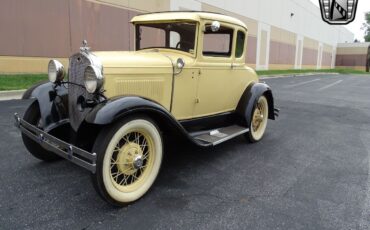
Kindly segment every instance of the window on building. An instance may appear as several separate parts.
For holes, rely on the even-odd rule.
[[[238,31],[237,35],[236,46],[235,57],[238,58],[242,57],[243,56],[245,41],[245,33],[241,31]]]
[[[221,26],[218,32],[212,32],[210,24],[207,24],[206,27],[204,34],[203,45],[203,54],[204,56],[225,57],[230,57],[231,55],[233,36],[233,29]]]

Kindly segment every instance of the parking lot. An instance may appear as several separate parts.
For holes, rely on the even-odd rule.
[[[203,150],[187,146],[169,145],[165,161],[158,179],[149,193],[136,203],[121,209],[112,207],[99,198],[92,186],[88,172],[66,161],[47,163],[40,162],[28,154],[22,143],[19,132],[13,126],[13,112],[23,113],[29,101],[12,100],[0,102],[0,229],[149,229],[370,229],[370,75],[316,75],[312,76],[264,79],[272,88],[275,95],[277,107],[281,108],[280,117],[275,121],[269,121],[266,135],[260,143],[248,144],[241,136],[212,149]]]

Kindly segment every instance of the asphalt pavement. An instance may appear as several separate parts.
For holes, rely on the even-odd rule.
[[[370,76],[350,75],[316,75],[312,76],[277,78],[264,80],[273,88],[277,106],[281,108],[280,117],[275,121],[269,121],[266,135],[260,143],[249,144],[241,137],[207,150],[175,144],[167,148],[165,161],[159,176],[151,191],[137,202],[125,208],[114,208],[99,198],[92,186],[88,172],[66,161],[51,163],[40,162],[28,154],[22,143],[19,132],[13,125],[13,112],[23,113],[30,101],[13,100],[0,102],[0,229],[285,229],[370,229]]]

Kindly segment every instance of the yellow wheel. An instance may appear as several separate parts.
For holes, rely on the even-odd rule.
[[[97,171],[93,178],[98,192],[109,202],[116,205],[123,205],[134,201],[140,198],[147,192],[154,182],[159,172],[163,156],[162,139],[158,128],[151,119],[143,118],[138,118],[122,122],[116,125],[110,130],[106,132],[102,131],[96,143],[98,156],[97,163]],[[105,147],[98,147],[103,144]],[[101,141],[104,143],[99,143]]]
[[[252,115],[252,117],[249,128],[250,130],[247,137],[250,142],[256,142],[262,139],[263,136],[265,132],[267,126],[268,116],[268,102],[265,96],[260,96],[254,108]]]

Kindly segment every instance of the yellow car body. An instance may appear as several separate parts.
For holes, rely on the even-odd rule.
[[[234,55],[236,51],[236,33],[240,31],[244,32],[247,38],[247,26],[239,20],[221,14],[186,12],[181,13],[169,12],[137,16],[132,19],[133,25],[151,23],[168,23],[172,22],[191,21],[196,23],[197,45],[193,54],[175,50],[161,49],[149,49],[130,52],[94,52],[102,61],[104,68],[105,83],[104,87],[107,98],[124,95],[136,95],[145,97],[153,100],[160,104],[173,114],[176,119],[181,120],[213,115],[235,110],[243,92],[253,82],[258,82],[258,78],[254,70],[245,64],[246,42],[243,48],[243,55],[238,58]],[[202,55],[205,24],[217,21],[223,26],[230,28],[234,31],[230,57],[212,57]],[[173,77],[173,65],[179,57],[186,63],[181,73]]]
[[[67,81],[63,65],[56,60],[50,60],[48,67],[49,82],[37,84],[25,92],[23,99],[34,99],[22,118],[15,113],[16,126],[21,130],[23,142],[28,151],[37,158],[46,161],[51,161],[62,157],[90,171],[92,176],[95,189],[109,203],[120,206],[135,201],[144,195],[152,185],[159,172],[162,160],[164,139],[177,137],[200,147],[211,147],[241,135],[251,142],[256,142],[262,139],[266,129],[268,119],[274,120],[278,114],[270,86],[259,82],[255,71],[245,65],[247,36],[248,30],[244,23],[234,18],[219,14],[202,12],[163,12],[137,16],[132,19],[135,30],[135,51],[126,51],[92,52],[85,41],[79,52],[70,57]]]

